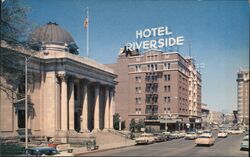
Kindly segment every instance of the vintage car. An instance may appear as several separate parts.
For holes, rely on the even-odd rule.
[[[166,140],[171,140],[176,138],[170,134],[172,133],[168,132],[163,132],[161,133],[165,136]]]
[[[246,135],[243,139],[240,146],[240,150],[249,150],[249,135]]]
[[[163,142],[167,140],[166,136],[161,133],[156,133],[154,134],[155,142]]]
[[[217,137],[220,138],[226,138],[228,134],[226,133],[228,132],[223,131],[219,131]]]
[[[199,135],[195,141],[195,143],[197,146],[200,145],[209,145],[209,146],[214,144],[215,140],[215,139],[211,134],[207,133],[203,134],[200,135],[200,137]]]
[[[187,132],[187,134],[186,134],[184,139],[187,140],[192,140],[196,139],[197,135],[196,132]]]
[[[135,139],[136,144],[145,144],[154,143],[155,142],[155,138],[153,134],[149,133],[145,133],[141,134],[138,138]]]
[[[171,132],[171,136],[175,139],[178,139],[183,137],[182,133],[181,135],[180,132],[176,131],[172,131],[174,132]]]
[[[73,150],[72,148],[68,148],[63,150],[59,150],[57,147],[57,149],[54,147],[50,147],[51,146],[47,147],[37,147],[29,148],[25,149],[25,151],[23,155],[20,156],[73,156],[72,152]]]
[[[196,133],[200,135],[201,134],[203,133],[203,130],[197,130]]]
[[[52,147],[36,147],[34,148],[29,148],[25,150],[25,155],[28,156],[56,156],[61,154],[57,151],[58,150]]]
[[[243,130],[237,129],[231,129],[233,130],[228,130],[226,131],[230,134],[242,134],[243,132]]]

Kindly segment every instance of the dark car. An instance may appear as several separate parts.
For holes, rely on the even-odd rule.
[[[30,156],[42,156],[47,155],[45,156],[50,155],[56,155],[60,153],[54,148],[52,147],[37,147],[35,148],[29,148],[25,150],[25,155]]]

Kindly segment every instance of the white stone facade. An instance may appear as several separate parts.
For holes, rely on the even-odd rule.
[[[116,82],[114,81],[116,76],[111,68],[86,58],[71,54],[65,50],[63,46],[55,45],[46,45],[43,50],[34,52],[37,53],[29,59],[28,66],[28,73],[31,81],[28,85],[28,95],[30,98],[28,102],[29,109],[28,114],[28,128],[31,130],[29,134],[42,136],[53,137],[62,133],[72,132],[79,133],[113,128],[113,118],[115,102],[114,103],[115,86]],[[0,125],[1,136],[17,136],[20,130],[24,130],[23,125],[20,127],[23,118],[24,108],[24,101],[18,101],[16,97],[9,97],[8,94],[15,95],[16,91],[8,90],[9,94],[1,91],[0,110],[1,114]],[[29,57],[34,51],[21,49],[20,48],[14,49],[3,43],[2,42],[1,47],[14,50],[18,55]],[[1,78],[1,82],[3,83],[11,89],[12,85],[7,84],[8,78]],[[24,60],[20,61],[24,68]]]

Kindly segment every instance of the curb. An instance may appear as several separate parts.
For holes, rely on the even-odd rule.
[[[75,154],[74,155],[74,156],[78,156],[88,154],[99,152],[104,152],[105,151],[119,149],[129,147],[135,146],[135,144],[133,145],[122,146],[116,147],[103,149],[95,150],[81,153]]]

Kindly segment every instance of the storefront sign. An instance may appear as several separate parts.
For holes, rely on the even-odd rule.
[[[128,49],[132,51],[132,50],[139,49],[159,49],[165,47],[170,47],[178,45],[183,45],[184,43],[184,37],[182,36],[172,37],[173,32],[169,31],[168,27],[157,27],[159,28],[155,28],[147,29],[136,31],[136,39],[146,39],[150,37],[153,37],[158,39],[139,41],[141,42],[136,42],[128,43],[126,44]]]

